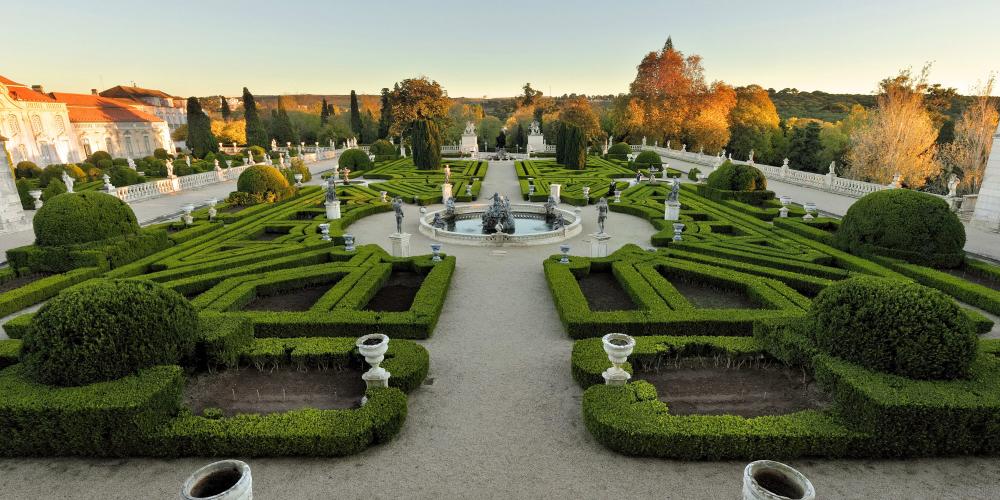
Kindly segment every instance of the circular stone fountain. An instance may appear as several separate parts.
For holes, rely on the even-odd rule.
[[[556,243],[579,234],[582,230],[581,218],[572,212],[556,208],[554,202],[543,205],[523,204],[511,204],[507,198],[495,194],[487,204],[472,204],[456,207],[450,200],[445,209],[427,213],[421,216],[419,230],[425,235],[435,240],[462,245],[485,246],[501,245],[524,246]]]

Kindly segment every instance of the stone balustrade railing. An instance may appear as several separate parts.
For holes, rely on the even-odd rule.
[[[891,188],[891,186],[840,177],[833,173],[822,174],[791,169],[786,166],[780,167],[757,163],[752,163],[755,167],[761,170],[767,178],[782,182],[816,189],[847,196],[859,198],[870,193]],[[638,151],[647,150],[656,152],[662,157],[679,160],[708,167],[703,173],[708,174],[718,165],[722,163],[722,157],[655,146],[632,145],[632,151]],[[732,159],[733,164],[750,164],[748,161]]]
[[[120,199],[129,203],[156,197],[185,190],[193,189],[220,182],[235,180],[251,165],[241,165],[239,166],[184,176],[157,180],[135,185],[125,186],[115,188],[115,192]],[[307,163],[335,158],[337,154],[336,150],[320,147],[318,152],[313,147],[313,152],[304,153],[301,158]]]

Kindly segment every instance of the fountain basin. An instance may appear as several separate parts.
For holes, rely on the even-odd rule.
[[[437,213],[444,218],[445,210],[429,212],[421,216],[419,229],[421,233],[433,239],[454,244],[474,246],[494,246],[498,245],[525,246],[556,243],[580,234],[582,230],[582,224],[580,218],[572,212],[556,208],[556,212],[567,222],[562,228],[553,230],[545,219],[546,211],[544,205],[518,204],[511,204],[511,211],[516,222],[514,234],[501,233],[483,234],[481,227],[481,216],[489,209],[489,204],[470,204],[455,207],[455,225],[445,229],[434,227],[431,223]]]

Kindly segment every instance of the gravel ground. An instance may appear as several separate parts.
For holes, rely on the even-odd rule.
[[[569,361],[572,342],[562,330],[540,267],[544,257],[558,252],[558,245],[510,249],[498,256],[488,248],[448,246],[443,250],[458,257],[458,267],[435,336],[424,343],[432,355],[429,383],[410,395],[408,422],[394,441],[350,457],[330,459],[251,459],[257,499],[367,498],[655,498],[739,498],[743,462],[684,462],[624,457],[604,449],[587,433],[580,415],[580,390],[571,379]],[[811,478],[821,498],[997,498],[1000,494],[1000,459],[962,458],[897,461],[796,460],[789,462]],[[0,459],[0,498],[175,498],[185,477],[210,459],[148,460],[42,459]],[[652,226],[637,218],[611,212],[608,224],[613,249],[629,241],[647,245]],[[378,214],[351,226],[360,243],[378,243],[386,247],[394,223],[392,214]],[[510,163],[492,163],[483,193],[490,194],[495,190],[516,197],[516,183]],[[414,254],[428,252],[430,241],[416,231],[416,207],[408,206],[405,221]],[[573,254],[589,254],[588,234],[596,229],[596,209],[587,207],[584,234],[572,240]]]

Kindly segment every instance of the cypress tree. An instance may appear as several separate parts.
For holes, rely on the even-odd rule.
[[[559,164],[565,164],[565,155],[566,145],[565,141],[566,137],[566,127],[565,123],[561,122],[558,125],[556,135],[556,162]]]
[[[381,92],[381,105],[378,132],[378,139],[388,139],[392,123],[392,111],[389,96],[389,88],[383,88]]]
[[[188,147],[193,153],[195,157],[201,158],[210,152],[218,152],[218,143],[211,131],[211,122],[209,118],[202,108],[197,98],[193,97],[189,97],[187,104],[188,134],[186,142]]]
[[[352,89],[350,96],[350,125],[352,131],[356,137],[360,137],[363,127],[362,121],[359,109],[356,92]]]
[[[273,132],[274,139],[282,144],[287,142],[298,143],[299,141],[283,103],[279,99],[278,110],[274,113]]]
[[[220,96],[221,106],[221,114],[224,121],[229,121],[231,116],[231,110],[227,100],[224,96]]]
[[[258,146],[268,150],[270,147],[268,136],[257,110],[254,97],[245,86],[243,89],[243,99],[245,110],[245,130],[247,141],[247,146]]]
[[[328,123],[330,114],[328,105],[327,100],[323,98],[321,106],[320,120],[321,126],[325,126]]]
[[[564,134],[565,151],[564,156],[565,165],[567,168],[584,170],[586,162],[586,142],[581,128],[574,125],[567,125]]]
[[[411,143],[412,141],[413,159],[414,163],[417,168],[423,170],[432,170],[440,168],[441,150],[441,139],[439,130],[437,126],[433,121],[422,119],[414,122],[412,128]]]

